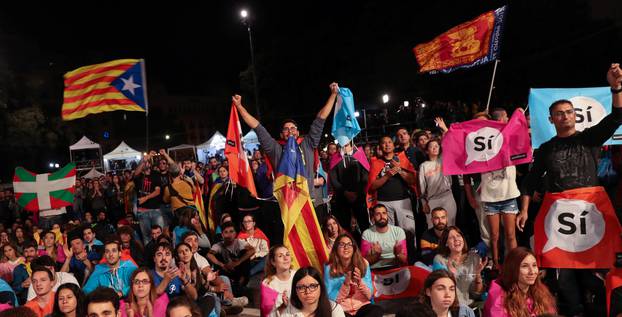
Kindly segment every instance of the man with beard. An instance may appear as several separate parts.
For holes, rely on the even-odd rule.
[[[134,270],[138,267],[130,261],[124,261],[120,260],[121,250],[120,240],[117,238],[114,239],[107,240],[104,246],[104,263],[96,265],[94,271],[88,279],[83,289],[86,294],[91,292],[100,286],[107,287],[114,289],[120,297],[126,297],[129,291],[131,283],[130,278]]]
[[[29,241],[24,244],[23,250],[23,255],[26,261],[15,268],[13,272],[13,279],[11,285],[12,289],[14,290],[20,304],[21,305],[25,304],[27,297],[27,291],[31,284],[31,278],[30,274],[31,270],[31,262],[38,257],[37,252],[37,247],[34,241]]]
[[[421,250],[422,262],[428,265],[432,265],[433,260],[437,252],[438,244],[442,234],[447,226],[447,211],[441,207],[435,207],[431,212],[431,219],[433,227],[424,232],[421,239],[420,246]]]
[[[182,291],[191,299],[195,300],[198,296],[196,289],[189,284],[190,287],[183,287],[183,283],[178,274],[179,270],[173,263],[172,254],[174,253],[171,245],[165,242],[157,243],[156,251],[154,256],[155,268],[153,272],[154,282],[158,296],[163,293],[166,292],[170,299],[182,295]]]
[[[372,269],[377,269],[392,266],[403,266],[407,265],[407,260],[406,235],[403,229],[389,224],[387,207],[381,204],[377,204],[372,209],[372,214],[374,225],[363,232],[361,246],[361,253],[370,264]]]

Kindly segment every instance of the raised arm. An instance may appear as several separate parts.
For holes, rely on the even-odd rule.
[[[607,79],[611,89],[617,91],[622,89],[622,69],[620,68],[620,64],[616,63],[612,63],[610,68],[607,74]],[[612,96],[612,103],[614,108],[622,108],[622,90],[621,92],[613,93]]]
[[[242,97],[239,95],[235,95],[231,98],[235,106],[238,111],[239,115],[246,124],[252,129],[254,129],[260,124],[258,120],[249,113],[248,112],[242,104]]]
[[[329,85],[331,93],[326,103],[320,111],[318,112],[317,117],[322,119],[326,119],[332,110],[333,107],[335,103],[336,98],[339,92],[339,87],[337,83],[334,82]]]

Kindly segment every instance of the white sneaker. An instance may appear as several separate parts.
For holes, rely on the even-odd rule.
[[[231,302],[233,306],[237,306],[244,307],[248,305],[249,301],[247,297],[246,296],[242,296],[240,297],[236,297],[231,300]]]

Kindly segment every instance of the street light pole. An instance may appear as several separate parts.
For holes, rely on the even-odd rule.
[[[249,44],[251,61],[252,75],[254,94],[255,100],[256,114],[258,119],[261,119],[261,115],[259,103],[259,95],[257,83],[257,79],[255,59],[254,52],[251,26],[250,22],[248,18],[248,12],[245,10],[241,10],[240,14],[242,18],[242,22],[247,28],[249,40]]]

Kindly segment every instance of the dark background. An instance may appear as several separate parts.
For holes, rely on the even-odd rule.
[[[236,92],[241,93],[249,110],[255,111],[248,66],[250,59],[247,33],[239,18],[239,11],[245,7],[251,14],[263,121],[272,132],[282,119],[293,116],[305,129],[328,96],[328,86],[333,80],[353,91],[357,108],[373,110],[382,107],[381,94],[390,94],[389,113],[394,113],[403,100],[413,101],[418,97],[432,105],[437,101],[485,106],[493,64],[441,75],[419,74],[412,48],[461,23],[506,4],[508,8],[492,105],[510,108],[526,105],[529,87],[581,87],[606,85],[605,73],[610,62],[622,60],[622,1],[540,1],[336,1],[331,2],[311,1],[206,1],[200,4],[188,0],[156,4],[126,1],[48,2],[25,1],[0,5],[0,182],[8,182],[16,164],[42,173],[50,161],[69,162],[68,147],[84,135],[104,146],[104,153],[110,151],[122,140],[142,151],[145,146],[145,113],[116,112],[93,115],[66,123],[60,120],[63,88],[62,74],[79,67],[119,58],[142,58],[146,60],[149,89],[151,147],[171,146],[186,142],[184,115],[167,112],[177,102],[190,97],[208,101],[199,109],[184,110],[186,115],[203,118],[203,129],[226,133],[230,96]],[[443,114],[439,106],[425,111]],[[171,134],[172,140],[164,141],[163,134]],[[110,133],[108,140],[102,136],[105,131]]]

